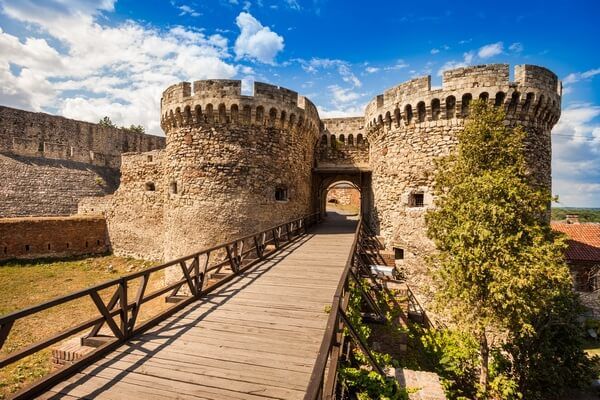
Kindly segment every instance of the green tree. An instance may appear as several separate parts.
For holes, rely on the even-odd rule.
[[[505,353],[514,350],[506,357],[509,367],[493,368],[493,373],[506,373],[519,382],[519,390],[524,391],[529,381],[521,378],[530,367],[555,369],[566,364],[553,346],[558,346],[555,340],[543,335],[538,321],[550,319],[557,323],[574,323],[564,319],[577,313],[577,300],[572,296],[570,273],[564,261],[565,241],[552,231],[547,221],[548,207],[552,200],[550,192],[542,186],[536,185],[527,166],[523,150],[526,134],[521,127],[512,128],[504,125],[505,114],[500,110],[477,100],[471,106],[471,116],[458,136],[458,144],[455,153],[438,160],[435,189],[437,207],[426,215],[428,234],[434,241],[439,251],[431,260],[437,287],[437,302],[451,318],[456,326],[472,335],[478,343],[479,363],[479,390],[483,398],[488,396],[491,378],[501,378],[490,375],[490,358],[502,345]],[[513,357],[526,342],[544,347],[545,359],[531,354],[538,361],[534,362],[523,355],[518,361]],[[571,361],[585,369],[586,361],[580,346],[568,346]],[[573,344],[577,335],[561,338]],[[566,371],[562,372],[570,376],[582,370]],[[578,381],[574,375],[568,382]]]
[[[98,123],[98,125],[105,127],[116,128],[116,126],[111,120],[108,116],[104,116]]]
[[[123,127],[120,128],[126,130],[133,132],[140,133],[145,133],[145,128],[141,125],[133,125],[133,124],[128,127],[128,128],[123,126]]]

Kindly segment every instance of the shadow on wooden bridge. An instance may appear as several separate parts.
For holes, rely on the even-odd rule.
[[[306,390],[325,330],[328,317],[327,308],[330,304],[351,249],[357,222],[338,214],[330,213],[326,221],[217,289],[173,315],[156,326],[133,338],[85,369],[53,387],[39,398],[170,399],[248,399],[269,398],[286,399],[303,398]]]

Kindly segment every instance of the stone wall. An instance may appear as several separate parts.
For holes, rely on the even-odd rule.
[[[363,117],[354,117],[350,118],[334,118],[322,120],[323,126],[321,137],[317,151],[317,167],[323,168],[334,167],[368,167],[369,157],[369,145],[365,135]]]
[[[36,113],[0,106],[0,206],[0,217],[67,215],[77,213],[77,202],[85,196],[101,196],[112,193],[118,185],[121,160],[121,153],[125,151],[144,151],[165,147],[165,138],[137,133],[126,130],[104,127],[94,124],[41,113]]]
[[[80,199],[87,196],[102,196],[113,192],[117,188],[118,175],[115,170],[67,160],[58,160],[20,156],[9,154],[0,154],[0,217],[69,215],[77,212],[77,204]]]
[[[97,198],[98,199],[86,198],[80,204],[80,212],[94,214],[102,211],[106,217],[113,253],[117,255],[157,261],[163,260],[164,253],[164,228],[163,221],[164,205],[166,198],[169,194],[167,186],[168,181],[164,173],[164,150],[156,150],[145,153],[127,153],[122,155],[121,180],[119,188],[109,199]]]
[[[336,187],[328,190],[326,199],[327,203],[338,204],[344,206],[353,206],[358,210],[360,207],[360,193],[357,189],[353,188],[340,187]]]
[[[33,217],[0,219],[0,261],[12,259],[32,259],[44,257],[52,258],[105,253],[109,250],[106,225],[104,218],[96,217],[76,216],[78,217]]]
[[[118,169],[120,165],[120,156],[122,152],[143,151],[164,148],[166,138],[157,136],[138,133],[123,129],[104,127],[97,124],[69,119],[63,117],[40,113],[31,112],[0,106],[0,152],[30,157],[65,160]]]
[[[372,174],[373,207],[370,219],[375,229],[384,239],[388,251],[394,248],[403,249],[404,258],[398,261],[406,270],[410,285],[414,287],[420,300],[426,299],[429,286],[424,258],[434,250],[434,245],[426,236],[424,216],[427,209],[434,206],[432,191],[435,159],[452,151],[456,144],[456,136],[469,112],[469,103],[474,99],[483,99],[506,111],[507,125],[524,125],[528,133],[526,153],[534,179],[550,190],[551,182],[551,152],[550,131],[560,116],[560,85],[555,75],[546,69],[532,66],[516,66],[515,82],[509,82],[508,65],[501,64],[461,68],[444,72],[442,88],[431,90],[430,77],[418,78],[389,89],[369,102],[366,111],[366,126],[370,149],[370,163]]]
[[[188,82],[172,86],[164,92],[162,100],[162,126],[167,136],[164,175],[170,190],[164,197],[165,259],[172,259],[233,238],[254,232],[311,212],[311,169],[314,162],[314,149],[319,137],[320,122],[316,108],[310,101],[290,90],[257,82],[254,87],[254,96],[241,96],[241,82],[228,80],[194,81],[194,94]]]

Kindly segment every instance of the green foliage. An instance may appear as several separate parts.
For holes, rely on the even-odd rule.
[[[411,330],[419,339],[421,343],[420,349],[425,359],[425,363],[442,378],[442,382],[449,398],[454,399],[463,397],[473,398],[478,390],[474,384],[476,380],[478,359],[477,343],[472,336],[460,331],[428,329],[424,330],[415,327]]]
[[[408,400],[408,392],[404,389],[400,387],[397,380],[379,375],[376,371],[371,370],[371,366],[365,354],[357,349],[353,349],[352,354],[352,362],[341,365],[339,369],[339,382],[344,386],[359,399],[364,400],[370,399],[391,400]],[[356,283],[350,283],[350,293],[349,302],[346,314],[350,322],[360,336],[366,343],[371,333],[371,328],[362,321],[361,313],[362,305],[362,299],[359,288]],[[371,351],[379,365],[384,366],[391,365],[393,361],[390,355]],[[359,283],[366,286],[366,282]],[[347,336],[350,334],[345,332]]]
[[[128,127],[123,126],[121,129],[137,133],[144,134],[145,132],[145,128],[141,125],[133,125],[133,124]]]
[[[98,123],[98,125],[105,127],[116,128],[116,126],[111,120],[108,116],[104,116]]]
[[[388,400],[408,400],[408,395],[407,391],[400,388],[395,379],[387,379],[383,377],[376,372],[361,368],[346,367],[340,369],[340,378],[352,393],[356,393],[359,400],[369,400],[373,399]]]
[[[504,344],[500,356],[504,355],[503,373],[513,375],[526,399],[539,400],[548,399],[550,395],[559,396],[566,387],[584,387],[593,379],[598,376],[598,357],[587,358],[583,351],[584,343],[581,326],[577,319],[579,313],[573,311],[580,307],[576,293],[566,292],[561,294],[552,300],[548,309],[533,316],[531,321],[535,329],[535,333],[510,332],[509,340]]]
[[[549,191],[533,182],[524,157],[525,132],[520,128],[510,128],[504,125],[504,112],[478,101],[473,103],[471,116],[458,136],[459,144],[455,153],[440,160],[437,166],[435,193],[438,197],[435,209],[428,212],[426,218],[429,237],[433,239],[439,251],[431,260],[437,287],[437,305],[464,331],[477,340],[480,360],[478,368],[482,384],[480,397],[503,396],[518,392],[514,387],[514,378],[518,382],[519,392],[528,393],[528,386],[540,379],[522,379],[532,374],[527,369],[536,368],[535,373],[550,377],[558,373],[564,376],[559,385],[581,380],[581,369],[566,370],[564,357],[568,357],[571,368],[585,363],[581,349],[577,347],[577,326],[565,317],[578,315],[577,301],[572,295],[570,274],[563,257],[566,244],[562,237],[554,233],[546,222],[547,208],[552,199]],[[491,343],[502,343],[500,338],[508,338],[506,350],[513,356],[526,351],[525,338],[529,340],[530,350],[519,362],[510,357],[510,368],[492,372],[488,380],[488,354]],[[567,342],[559,345],[556,336],[545,334],[540,321],[553,321],[553,325],[570,324],[571,336],[560,337]],[[491,394],[490,389],[506,394]]]
[[[554,221],[564,221],[567,214],[578,214],[580,222],[589,222],[600,223],[600,209],[573,208],[558,208],[553,207],[551,211],[551,219]]]

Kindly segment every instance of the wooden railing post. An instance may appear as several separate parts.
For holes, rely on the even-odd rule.
[[[200,296],[202,288],[201,285],[202,285],[200,273],[199,262],[199,254],[195,255],[193,263],[194,263],[193,276],[195,292],[194,294],[198,299]]]
[[[121,277],[119,284],[119,293],[120,315],[120,322],[121,322],[120,326],[123,337],[126,340],[129,336],[130,332],[128,328],[128,311],[127,288],[127,280]]]

